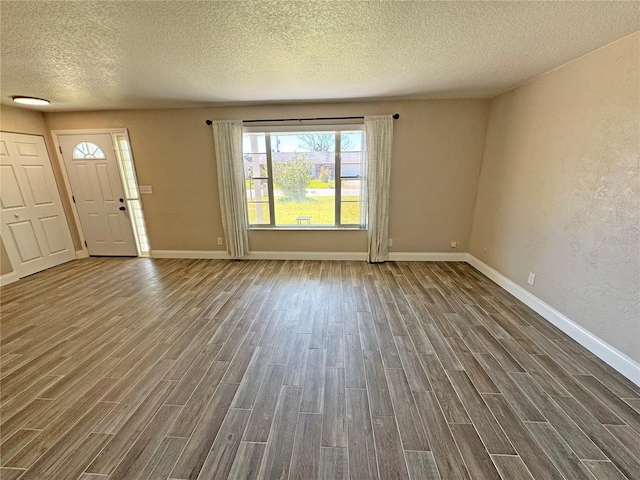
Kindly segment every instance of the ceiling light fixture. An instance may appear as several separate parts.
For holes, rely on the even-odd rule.
[[[16,103],[28,105],[35,106],[42,106],[51,104],[49,100],[34,97],[24,96],[15,96],[11,98]]]

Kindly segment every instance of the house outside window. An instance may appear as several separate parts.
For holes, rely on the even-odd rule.
[[[342,125],[337,126],[245,127],[243,138],[243,161],[249,228],[300,229],[366,229],[366,159],[364,125]]]

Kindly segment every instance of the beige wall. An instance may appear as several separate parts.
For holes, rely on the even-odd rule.
[[[390,202],[390,237],[394,239],[392,251],[409,252],[450,251],[450,241],[461,241],[461,252],[467,249],[481,159],[488,106],[488,100],[440,100],[263,106],[59,113],[47,113],[46,120],[49,129],[128,128],[140,185],[152,185],[154,194],[142,197],[152,250],[221,250],[215,239],[223,236],[218,198],[217,179],[211,128],[205,125],[205,119],[236,119],[366,115],[399,113],[402,117],[394,123],[394,144]],[[249,234],[250,249],[256,251],[315,251],[366,252],[366,231],[254,231]]]
[[[614,347],[640,362],[639,269],[640,265],[639,224],[640,207],[639,134],[640,118],[639,91],[639,32],[596,51],[492,100],[470,245],[472,254]],[[534,287],[526,284],[529,271],[537,275]]]
[[[14,271],[7,253],[1,236],[0,238],[0,275],[3,275],[11,272]]]
[[[40,135],[44,137],[47,150],[51,161],[54,174],[60,193],[64,209],[70,228],[76,250],[80,250],[80,240],[72,218],[71,207],[68,200],[59,164],[56,159],[55,152],[52,141],[46,126],[44,114],[40,112],[25,109],[21,109],[5,105],[0,106],[0,130],[8,132]],[[8,257],[3,244],[0,248],[0,274],[4,274],[13,271]]]

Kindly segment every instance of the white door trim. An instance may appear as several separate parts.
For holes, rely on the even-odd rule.
[[[127,128],[117,128],[115,129],[81,129],[59,130],[51,130],[51,135],[55,148],[55,152],[62,175],[66,190],[68,199],[72,210],[74,223],[77,229],[81,243],[83,257],[88,257],[89,253],[86,244],[86,238],[80,222],[79,214],[73,198],[71,186],[58,137],[58,135],[71,135],[94,134],[111,134],[112,146],[115,150],[114,134],[123,134],[127,136],[127,140],[130,141]]]

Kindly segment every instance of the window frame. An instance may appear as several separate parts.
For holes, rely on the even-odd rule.
[[[243,135],[250,133],[256,133],[263,134],[265,139],[265,153],[267,169],[267,176],[255,176],[247,177],[245,173],[243,183],[248,179],[266,181],[268,187],[269,223],[251,224],[249,217],[249,202],[246,195],[244,197],[247,208],[246,222],[248,230],[299,230],[303,231],[324,230],[364,230],[368,229],[366,185],[366,143],[363,138],[364,149],[362,153],[362,160],[361,175],[342,176],[342,155],[341,146],[342,132],[360,131],[364,137],[365,133],[364,124],[320,124],[313,125],[243,126]],[[276,221],[271,140],[272,134],[285,133],[293,134],[302,132],[327,133],[335,134],[334,177],[334,197],[335,221],[334,225],[276,225]],[[360,179],[360,201],[361,207],[360,217],[363,223],[342,223],[342,182],[346,179]],[[247,153],[243,151],[243,172],[244,170],[244,155]]]

